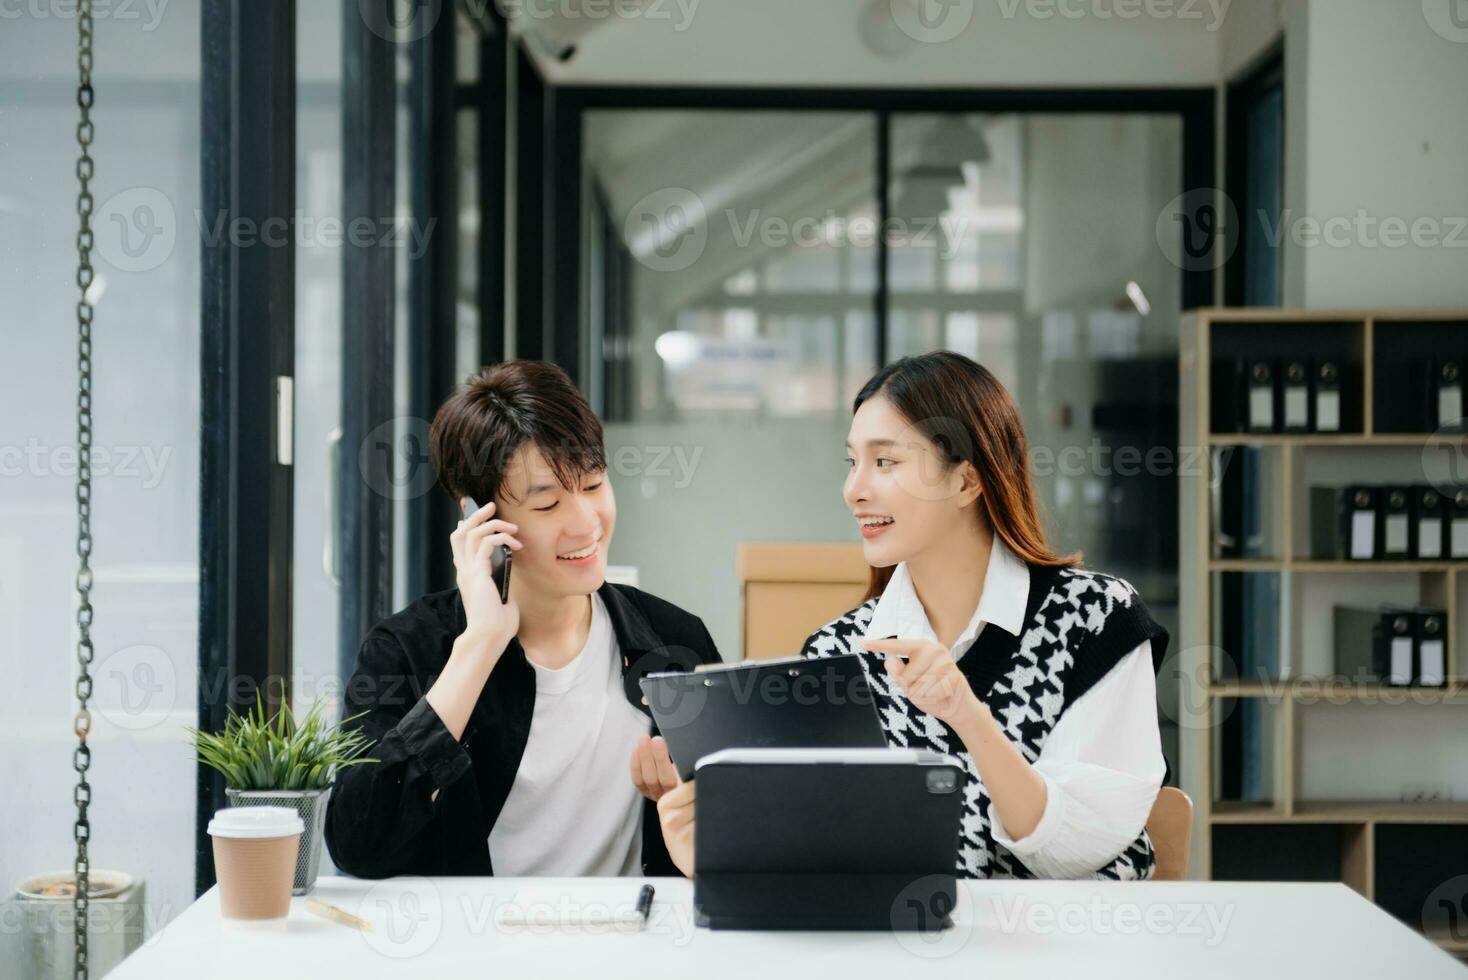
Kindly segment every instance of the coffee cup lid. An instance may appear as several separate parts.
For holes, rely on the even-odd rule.
[[[304,832],[304,822],[293,808],[279,806],[244,806],[219,809],[208,824],[207,831],[212,836],[240,839],[258,839],[280,837]]]

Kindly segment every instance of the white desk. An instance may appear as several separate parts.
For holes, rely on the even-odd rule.
[[[499,924],[495,910],[508,903],[550,914],[555,903],[606,911],[631,907],[640,879],[397,878],[378,881],[322,877],[312,894],[374,923],[371,933],[344,927],[309,913],[295,897],[289,917],[271,925],[226,923],[218,914],[217,886],[187,908],[109,975],[110,980],[310,978],[402,978],[406,976],[636,978],[679,976],[706,980],[733,976],[874,977],[1044,978],[1081,975],[1090,980],[1161,978],[1260,980],[1267,978],[1468,978],[1468,968],[1343,885],[1287,883],[963,881],[954,927],[935,939],[892,933],[715,932],[693,927],[690,881],[655,878],[656,898],[646,932],[617,932],[606,926],[579,930]]]

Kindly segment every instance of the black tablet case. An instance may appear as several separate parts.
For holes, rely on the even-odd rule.
[[[918,761],[871,763],[761,763],[710,761],[699,767],[695,841],[694,902],[698,924],[714,929],[935,931],[949,927],[957,896],[955,872],[959,844],[963,772],[952,759],[922,751]]]
[[[856,653],[820,658],[794,658],[745,664],[730,669],[649,674],[639,682],[681,779],[692,779],[697,760],[718,750],[736,747],[883,747],[887,744],[866,677]]]

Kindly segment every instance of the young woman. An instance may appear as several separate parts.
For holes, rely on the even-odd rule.
[[[803,648],[809,658],[859,653],[890,745],[934,750],[956,756],[966,769],[957,874],[968,877],[1145,878],[1152,874],[1154,855],[1143,826],[1165,775],[1155,703],[1155,672],[1170,639],[1128,582],[1079,567],[1078,556],[1059,556],[1045,543],[1027,467],[1027,442],[1016,405],[991,372],[959,354],[940,352],[898,360],[874,376],[857,396],[847,446],[849,472],[842,494],[858,525],[873,574],[867,601],[814,633]],[[670,854],[684,874],[692,874],[695,783],[670,785],[657,805]]]
[[[601,425],[565,372],[546,361],[511,361],[482,370],[440,408],[430,430],[430,450],[441,485],[459,502],[471,496],[484,506],[460,522],[450,536],[458,587],[424,596],[374,627],[364,639],[346,693],[346,714],[367,713],[357,724],[376,742],[369,754],[382,761],[343,769],[328,806],[325,838],[334,862],[348,874],[374,878],[407,873],[426,875],[624,875],[673,873],[653,805],[665,780],[628,772],[628,759],[649,740],[653,725],[637,681],[650,670],[684,669],[721,659],[700,619],[647,593],[604,581],[617,508],[606,471]],[[490,554],[501,544],[513,550],[508,601],[502,602],[490,570]]]

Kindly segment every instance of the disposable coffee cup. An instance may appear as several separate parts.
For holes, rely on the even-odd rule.
[[[207,829],[212,841],[221,912],[224,919],[263,920],[285,918],[289,912],[298,844],[305,825],[294,809],[276,806],[243,806],[217,810]]]

